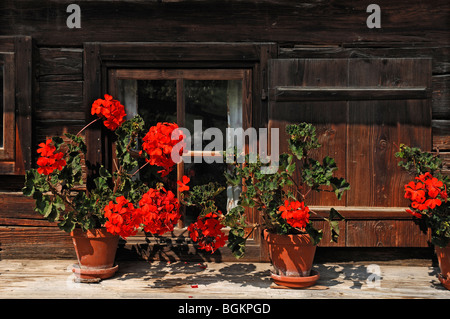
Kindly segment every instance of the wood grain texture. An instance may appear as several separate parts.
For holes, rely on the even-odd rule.
[[[1,258],[9,259],[20,258],[61,258],[76,257],[73,247],[72,241],[68,234],[55,227],[7,226],[0,226],[0,238]]]
[[[39,54],[38,78],[40,82],[49,81],[81,81],[83,78],[82,65],[83,67],[83,50],[78,48],[39,48],[38,56]]]
[[[347,247],[363,247],[367,246],[374,247],[428,247],[429,236],[421,231],[418,225],[408,221],[396,220],[374,220],[372,221],[349,221],[347,224]],[[360,236],[361,232],[365,234],[364,236]]]
[[[366,88],[376,87],[394,91],[401,90],[402,94],[395,99],[389,93],[382,99],[372,98],[370,88],[365,98],[363,93],[358,93],[358,99],[354,100],[347,95],[336,96],[330,101],[319,102],[315,101],[304,102],[303,95],[291,95],[287,100],[275,98],[270,100],[269,122],[271,127],[285,127],[286,123],[307,122],[317,126],[319,132],[325,131],[324,136],[333,137],[333,141],[329,139],[319,141],[325,147],[320,150],[319,160],[324,156],[329,155],[336,158],[340,176],[346,177],[352,187],[344,200],[348,206],[364,206],[397,207],[408,205],[402,197],[401,187],[409,178],[397,167],[394,155],[401,143],[420,146],[424,150],[431,151],[431,115],[430,94],[418,96],[411,90],[411,99],[408,95],[408,88],[420,87],[426,90],[431,86],[431,59],[375,59],[283,59],[273,60],[270,65],[270,88],[294,89],[305,93],[309,90],[320,97],[320,92],[337,88],[363,92]],[[313,200],[312,205],[340,205],[337,201],[323,195],[319,202]],[[274,95],[280,92],[271,90]]]
[[[396,1],[381,0],[376,3],[382,8],[382,29],[369,29],[365,23],[369,14],[365,11],[371,2],[367,0],[356,2],[348,0],[337,3],[333,1],[310,1],[302,3],[287,1],[173,1],[175,2],[129,0],[108,2],[100,1],[82,1],[81,6],[82,25],[80,29],[69,29],[66,25],[68,2],[61,1],[4,0],[0,6],[0,12],[5,12],[0,19],[1,34],[22,34],[31,35],[39,45],[51,45],[72,46],[91,41],[161,41],[216,41],[220,42],[247,41],[276,41],[281,43],[326,44],[336,44],[353,42],[370,41],[435,42],[448,43],[448,17],[450,10],[447,0],[429,2],[400,0]],[[240,27],[235,28],[237,20]]]
[[[77,260],[33,260],[24,258],[15,260],[4,260],[0,262],[0,271],[2,278],[0,285],[0,297],[4,299],[36,298],[47,299],[156,299],[143,302],[156,306],[160,304],[162,299],[170,299],[166,312],[172,317],[177,317],[179,308],[192,304],[197,305],[194,299],[202,299],[202,305],[209,305],[208,299],[218,299],[213,302],[219,310],[213,310],[213,314],[221,313],[221,306],[217,300],[223,300],[223,304],[231,304],[231,300],[264,299],[261,303],[270,304],[271,311],[287,315],[297,308],[300,300],[321,299],[444,299],[448,299],[448,292],[437,280],[438,265],[414,264],[405,265],[405,261],[397,260],[393,263],[384,263],[377,260],[337,262],[326,261],[314,265],[314,269],[320,273],[320,278],[315,286],[305,289],[275,289],[270,278],[271,267],[270,263],[256,263],[174,262],[118,261],[119,269],[115,276],[96,284],[82,284],[74,282],[71,267]],[[371,286],[367,280],[374,272],[381,277]],[[271,302],[272,299],[283,299],[282,302]],[[369,267],[374,264],[379,268]],[[321,312],[331,314],[331,311]]]
[[[445,0],[424,2],[419,0],[379,1],[382,12],[382,29],[368,29],[366,25],[366,8],[373,1],[307,1],[302,3],[284,0],[258,1],[220,1],[198,0],[153,1],[133,0],[109,1],[80,1],[82,13],[82,29],[68,29],[66,25],[68,1],[63,0],[5,0],[0,2],[0,47],[2,52],[13,52],[20,47],[19,72],[31,72],[32,77],[20,77],[21,88],[16,97],[21,106],[16,114],[21,124],[16,132],[18,160],[0,163],[0,174],[19,173],[34,165],[37,144],[48,137],[66,132],[76,133],[90,117],[89,109],[92,101],[106,92],[106,83],[101,82],[108,67],[129,68],[138,65],[144,68],[176,67],[181,68],[203,67],[218,68],[248,68],[251,72],[248,91],[252,93],[252,112],[246,116],[254,127],[279,127],[282,133],[288,121],[305,118],[319,123],[322,143],[327,145],[327,151],[338,159],[340,177],[350,174],[362,180],[370,191],[370,196],[355,192],[344,201],[370,205],[384,205],[396,190],[389,181],[402,182],[386,161],[391,155],[396,143],[404,141],[403,136],[392,125],[392,116],[405,116],[411,139],[422,145],[419,134],[422,124],[409,114],[422,114],[428,121],[429,115],[423,113],[425,106],[417,101],[404,114],[398,110],[391,112],[391,107],[402,107],[398,101],[371,106],[366,102],[350,106],[358,112],[351,118],[360,124],[371,119],[377,121],[375,126],[352,131],[342,130],[342,121],[347,119],[347,102],[286,102],[269,109],[267,61],[273,58],[335,59],[338,65],[341,59],[406,58],[431,58],[431,82],[432,106],[432,150],[446,160],[446,170],[450,175],[450,110],[449,103],[450,82],[449,2]],[[308,83],[322,88],[328,85],[340,85],[345,67],[334,66],[336,73],[329,72],[317,61],[311,61],[313,68],[305,69],[299,64],[286,74],[300,87]],[[0,193],[0,199],[8,208],[0,211],[1,224],[7,226],[47,227],[44,220],[34,219],[31,207],[18,197],[7,197]],[[352,212],[347,209],[348,222],[355,220],[373,223],[380,219],[402,220],[399,230],[412,220],[404,220],[401,210],[387,211],[380,208],[355,206]],[[346,161],[347,151],[340,146],[354,133],[367,142],[366,147],[350,144],[350,152],[356,156],[358,163],[373,158],[373,169],[365,171]],[[86,133],[91,145],[89,157],[94,161],[107,159],[99,126]],[[0,189],[19,191],[23,184],[23,176],[1,175]],[[364,239],[365,234],[360,232],[350,242],[373,246],[377,241]],[[375,79],[370,66],[362,64],[360,73],[364,80]],[[392,85],[410,85],[415,78],[405,78]],[[395,241],[386,238],[383,245],[394,245]],[[285,136],[281,135],[281,147],[286,148]],[[402,198],[396,198],[394,205],[403,205]],[[320,206],[322,199],[312,198],[313,203]],[[381,64],[373,66],[377,71],[387,67]],[[410,239],[404,239],[412,245],[423,245]],[[10,39],[17,35],[29,36],[25,39]],[[227,51],[217,44],[227,44]],[[24,252],[34,247],[22,246]],[[410,64],[413,72],[420,71]],[[86,82],[95,84],[86,88]]]

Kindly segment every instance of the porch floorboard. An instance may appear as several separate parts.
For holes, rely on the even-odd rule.
[[[15,298],[94,299],[111,298],[190,299],[302,299],[327,298],[380,299],[416,298],[427,299],[450,299],[450,291],[442,287],[437,277],[439,268],[426,265],[395,265],[379,263],[381,278],[371,284],[367,282],[368,277],[379,271],[375,268],[368,268],[369,263],[333,263],[317,264],[313,268],[320,273],[320,278],[315,286],[304,289],[281,289],[273,285],[270,276],[271,265],[267,263],[224,262],[174,262],[118,261],[119,269],[113,278],[90,284],[74,282],[74,276],[71,271],[72,260],[22,260],[12,259],[0,261],[0,299]],[[378,265],[374,260],[370,264]]]

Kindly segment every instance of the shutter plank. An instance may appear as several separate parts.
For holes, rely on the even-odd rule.
[[[319,142],[323,145],[321,149],[311,153],[312,157],[320,161],[328,155],[335,159],[339,169],[337,176],[345,177],[346,157],[345,149],[346,141],[347,101],[336,101],[332,103],[325,101],[310,101],[306,102],[302,100],[292,101],[273,101],[270,90],[269,95],[271,100],[269,104],[269,128],[280,128],[280,153],[288,150],[287,137],[284,130],[287,124],[306,122],[314,124],[318,133]],[[270,61],[269,70],[269,88],[280,86],[313,87],[319,88],[334,87],[341,87],[347,84],[347,62],[344,58],[339,60],[331,59],[280,59]],[[345,197],[339,202],[333,193],[323,193],[311,192],[308,201],[308,205],[337,205],[345,203]],[[300,172],[298,165],[294,177],[298,180]]]
[[[351,185],[358,185],[349,191],[347,205],[352,206],[392,207],[409,205],[402,195],[402,187],[410,178],[407,173],[397,167],[397,160],[394,155],[401,143],[422,148],[431,151],[431,108],[430,99],[416,99],[415,94],[401,98],[393,99],[349,102],[348,150],[348,166],[347,176]],[[399,90],[406,92],[411,87],[418,86],[425,87],[424,91],[429,92],[431,76],[431,62],[427,59],[357,59],[349,61],[349,85],[354,87],[379,85],[392,87],[392,92]]]
[[[381,100],[404,99],[425,99],[431,97],[431,93],[430,89],[423,87],[394,88],[384,87],[306,87],[284,86],[282,87],[277,87],[272,90],[271,99],[275,101],[331,101],[354,100]]]

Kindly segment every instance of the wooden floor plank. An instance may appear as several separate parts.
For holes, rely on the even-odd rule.
[[[0,299],[25,298],[29,299],[42,298],[121,299],[125,298],[172,299],[286,299],[309,298],[315,299],[330,298],[375,299],[407,299],[412,298],[435,299],[450,299],[450,292],[441,286],[437,278],[438,268],[429,266],[400,266],[380,264],[354,263],[322,264],[314,266],[321,276],[316,286],[306,289],[273,289],[273,284],[270,278],[270,263],[235,263],[161,262],[127,261],[119,262],[119,269],[114,277],[95,284],[76,283],[71,272],[71,265],[76,261],[68,260],[1,260],[0,265]],[[367,282],[368,277],[378,275],[378,281]]]

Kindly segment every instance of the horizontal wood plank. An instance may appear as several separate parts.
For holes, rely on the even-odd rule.
[[[0,4],[0,12],[11,12],[0,17],[0,29],[3,34],[24,34],[31,35],[39,45],[48,46],[62,45],[66,46],[79,45],[84,41],[154,41],[232,41],[246,41],[250,39],[258,41],[276,41],[282,43],[298,43],[335,44],[371,41],[435,42],[448,44],[448,16],[450,9],[445,0],[429,2],[400,0],[400,1],[379,0],[377,4],[382,8],[382,29],[369,29],[366,24],[368,2],[341,1],[338,6],[333,2],[312,1],[303,3],[282,1],[227,1],[221,2],[204,0],[196,1],[111,1],[84,1],[81,6],[82,12],[82,26],[79,30],[67,28],[67,3],[63,1],[4,0]],[[238,28],[235,21],[239,21]]]
[[[73,48],[39,48],[39,58],[38,75],[39,81],[78,81],[82,80],[83,74],[82,65],[83,67],[82,58],[83,49]]]
[[[85,111],[85,107],[83,105],[83,81],[61,81],[59,82],[39,82],[39,103],[36,108],[36,111],[63,111],[68,113]]]
[[[383,220],[361,221],[356,220],[347,222],[347,231],[346,246],[349,247],[429,247],[429,236],[420,231],[419,226],[410,221],[398,220]]]
[[[364,207],[366,206],[359,207],[355,206],[351,207],[336,206],[332,207],[337,210],[342,216],[348,220],[352,220],[391,219],[400,219],[411,220],[412,216],[405,211],[407,207]],[[310,209],[316,212],[321,216],[325,216],[329,211],[331,207],[311,206],[310,205]],[[311,218],[313,219],[317,218],[312,215]]]
[[[450,120],[437,120],[433,119],[432,122],[433,147],[433,150],[448,151],[450,151]]]
[[[403,260],[394,257],[393,262],[388,263],[373,258],[363,259],[343,259],[341,255],[339,260],[322,259],[314,263],[314,269],[320,273],[320,278],[315,286],[304,289],[282,289],[274,285],[270,277],[272,269],[270,263],[257,263],[235,262],[222,263],[210,262],[170,262],[118,261],[118,272],[113,277],[95,284],[81,284],[73,281],[72,266],[77,260],[37,260],[29,259],[3,260],[0,264],[3,284],[0,288],[0,298],[29,299],[38,298],[51,300],[56,299],[145,299],[149,298],[154,300],[144,300],[143,306],[158,306],[161,299],[169,299],[167,313],[172,317],[176,317],[180,309],[185,309],[186,305],[201,305],[209,308],[209,299],[213,299],[211,305],[216,305],[217,311],[213,306],[212,315],[222,313],[221,299],[224,305],[231,305],[229,300],[264,299],[261,303],[270,307],[270,313],[275,312],[279,315],[289,315],[298,308],[299,300],[322,299],[350,299],[349,305],[354,303],[353,299],[448,299],[448,292],[439,282],[436,275],[439,270],[438,266],[425,261]],[[333,315],[334,307],[328,307],[329,311],[320,311],[324,315]],[[372,274],[379,276],[377,281],[367,281]],[[272,302],[273,298],[283,300],[280,302]],[[196,299],[202,299],[201,304],[195,303]],[[317,303],[326,306],[329,301]],[[423,254],[422,259],[428,258],[429,254]],[[320,254],[318,249],[316,257]]]
[[[56,227],[46,227],[0,226],[0,255],[2,259],[19,258],[62,258],[75,257],[72,241],[69,235]]]
[[[406,58],[432,58],[432,72],[433,76],[446,75],[450,74],[450,47],[448,44],[428,43],[417,43],[397,42],[393,41],[389,42],[366,42],[345,43],[336,46],[328,45],[321,46],[319,45],[293,45],[286,47],[281,47],[279,51],[279,58],[285,59],[290,58],[333,58],[337,59],[348,58],[361,58],[365,59],[378,58]]]
[[[270,95],[271,100],[278,101],[328,101],[351,100],[384,100],[407,99],[425,99],[431,96],[430,90],[425,87],[420,87],[414,88],[410,87],[406,88],[359,87],[355,88],[349,87],[296,87],[276,87]]]

